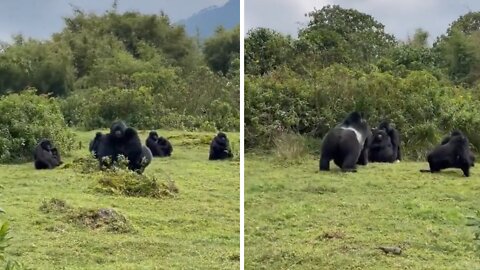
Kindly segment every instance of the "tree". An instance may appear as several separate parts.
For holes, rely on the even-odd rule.
[[[239,26],[238,26],[231,30],[226,30],[222,27],[217,28],[215,35],[205,41],[203,52],[204,52],[205,58],[208,65],[213,71],[217,72],[221,72],[225,75],[228,73],[233,59],[239,57],[240,51],[240,36],[239,32],[240,30]]]
[[[414,38],[408,38],[407,44],[413,47],[420,48],[424,48],[428,47],[428,41],[429,33],[426,31],[420,28],[416,29],[414,36],[412,37]]]
[[[285,36],[278,32],[267,28],[257,28],[249,31],[245,40],[245,73],[249,74],[262,75],[270,71],[283,64],[287,63],[292,56],[293,50],[293,42],[290,36]]]
[[[391,35],[384,32],[384,25],[378,22],[371,16],[352,9],[344,9],[336,5],[332,6],[328,5],[319,10],[308,13],[310,20],[307,26],[299,31],[299,39],[296,46],[298,51],[304,54],[316,65],[327,66],[333,63],[341,63],[349,65],[355,65],[367,63],[371,63],[385,54],[387,50],[396,44],[396,39]]]

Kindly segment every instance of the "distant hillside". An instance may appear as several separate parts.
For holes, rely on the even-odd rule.
[[[214,34],[216,28],[221,25],[226,29],[230,29],[234,27],[240,23],[240,0],[229,0],[226,4],[220,7],[216,6],[209,7],[204,9],[193,15],[189,18],[185,20],[179,21],[178,24],[183,24],[188,34],[192,36],[197,36],[197,28],[201,39],[207,38]]]

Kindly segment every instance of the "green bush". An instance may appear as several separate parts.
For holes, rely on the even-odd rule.
[[[44,96],[37,96],[34,90],[27,90],[20,93],[7,95],[0,98],[0,162],[18,162],[32,160],[32,154],[35,147],[40,139],[46,138],[52,141],[55,146],[59,148],[62,153],[66,153],[72,149],[74,145],[74,134],[67,128],[57,99]]]
[[[334,65],[327,68],[313,71],[310,75],[301,75],[286,69],[279,69],[261,77],[246,77],[245,88],[245,140],[245,145],[250,148],[257,147],[270,148],[274,147],[274,139],[280,134],[291,131],[316,137],[319,140],[351,111],[358,110],[365,114],[371,126],[375,126],[384,119],[390,120],[400,132],[402,137],[402,146],[409,157],[414,159],[423,158],[428,149],[439,142],[440,138],[455,129],[459,129],[465,132],[476,149],[480,148],[480,136],[474,131],[480,129],[480,101],[465,89],[446,84],[427,71],[408,71],[404,77],[399,77],[373,69],[369,74],[339,65]]]

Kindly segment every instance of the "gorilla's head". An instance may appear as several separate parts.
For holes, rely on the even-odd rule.
[[[47,139],[42,139],[39,144],[40,144],[41,148],[47,151],[51,152],[52,150],[52,146],[51,142]]]
[[[165,145],[167,143],[167,139],[166,139],[163,137],[159,137],[158,139],[158,143],[162,145]]]
[[[158,134],[156,131],[150,131],[149,136],[151,138],[155,140],[158,140],[159,139]]]
[[[390,139],[388,135],[385,130],[381,129],[376,129],[372,131],[373,143],[379,143],[384,141],[385,140]]]
[[[121,139],[124,135],[125,131],[127,128],[126,124],[122,121],[115,121],[112,125],[110,129],[110,133],[113,137],[117,139]]]

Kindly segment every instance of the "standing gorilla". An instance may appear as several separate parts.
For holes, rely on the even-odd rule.
[[[393,150],[393,153],[395,160],[401,161],[400,136],[398,130],[397,130],[390,125],[387,121],[383,121],[379,124],[378,129],[383,129],[388,135],[390,137]]]
[[[90,141],[89,147],[89,151],[96,159],[98,156],[98,151],[99,145],[102,139],[103,134],[101,132],[97,132],[93,140]]]
[[[391,137],[387,133],[384,129],[372,129],[372,141],[370,145],[369,150],[368,158],[370,162],[389,162],[391,163],[395,161],[397,156],[394,150],[395,149],[392,143]]]
[[[451,135],[448,140],[442,140],[446,143],[440,145],[436,147],[428,154],[427,159],[430,169],[428,170],[419,170],[422,172],[429,172],[434,173],[444,169],[451,168],[458,168],[462,170],[464,176],[468,177],[470,174],[469,170],[473,163],[473,161],[471,158],[472,154],[469,148],[469,142],[467,137],[463,135],[463,133],[459,131],[453,131]]]
[[[59,153],[57,148],[52,147],[52,143],[47,139],[42,139],[35,148],[34,153],[34,165],[36,169],[52,169],[62,164]]]
[[[146,140],[146,145],[151,151],[153,155],[153,156],[157,156],[162,157],[171,156],[171,154],[173,150],[173,148],[171,144],[168,140],[163,137],[159,137],[156,131],[151,131],[149,134],[148,138]]]
[[[441,142],[441,145],[443,145],[449,142],[452,136],[459,136],[463,135],[461,131],[455,130],[456,131],[452,131],[450,135],[445,137]],[[471,167],[474,167],[475,156],[474,155],[470,148],[469,149],[469,155],[471,162]]]
[[[352,112],[339,125],[329,131],[323,140],[322,145],[320,162],[319,166],[321,171],[328,171],[330,168],[330,162],[333,158],[335,164],[345,172],[356,172],[356,167],[357,163],[365,166],[368,162],[368,149],[370,141],[371,132],[366,121],[359,112]]]
[[[209,160],[218,160],[225,159],[233,157],[233,155],[230,148],[229,141],[225,133],[221,132],[219,132],[213,139],[210,145]]]

